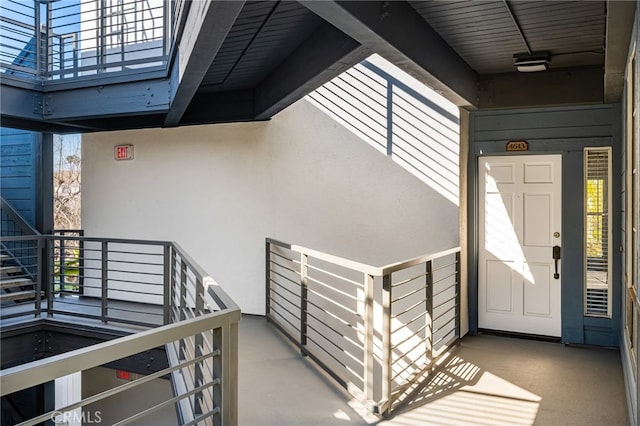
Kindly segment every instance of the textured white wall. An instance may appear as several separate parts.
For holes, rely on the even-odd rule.
[[[267,236],[375,265],[380,265],[450,248],[459,245],[458,207],[309,103],[303,100],[286,109],[268,122],[248,123],[88,134],[83,136],[83,190],[82,223],[87,235],[168,240],[177,241],[214,277],[246,313],[264,314],[264,240]],[[118,162],[114,161],[114,145],[134,144],[135,160]]]

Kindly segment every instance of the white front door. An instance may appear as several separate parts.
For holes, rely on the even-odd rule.
[[[561,171],[562,157],[558,155],[523,155],[519,156],[485,157],[479,158],[479,264],[478,319],[480,328],[549,336],[561,337],[561,284],[562,274],[558,260],[558,278],[554,278],[555,270],[552,248],[561,242]]]

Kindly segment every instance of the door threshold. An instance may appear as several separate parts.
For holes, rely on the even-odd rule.
[[[478,329],[478,334],[495,335],[493,336],[508,337],[529,340],[541,341],[546,342],[557,343],[561,343],[562,341],[561,337],[548,336],[532,334],[506,331],[485,329]]]

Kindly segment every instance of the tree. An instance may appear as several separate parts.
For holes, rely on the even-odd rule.
[[[54,135],[54,180],[53,184],[54,200],[54,229],[80,229],[81,225],[81,163],[80,140],[79,136],[75,135],[68,136],[62,135]]]

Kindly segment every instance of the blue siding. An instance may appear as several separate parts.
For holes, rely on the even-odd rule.
[[[563,158],[562,191],[563,195],[562,212],[563,231],[562,244],[564,278],[562,282],[562,342],[571,343],[618,346],[621,321],[621,282],[620,255],[617,249],[621,245],[620,234],[616,230],[620,229],[619,215],[614,215],[612,226],[613,231],[613,287],[612,296],[613,302],[612,319],[584,317],[584,269],[583,160],[583,147],[613,146],[613,194],[620,193],[621,130],[619,105],[595,105],[586,106],[479,111],[470,113],[470,145],[469,178],[477,182],[477,160],[479,156],[505,154],[506,141],[523,139],[529,141],[529,151],[537,153],[561,153]],[[477,331],[477,285],[477,222],[477,183],[469,185],[470,248],[474,250],[470,255],[469,286],[470,328]],[[613,212],[620,211],[621,207],[619,197],[614,197]]]
[[[37,161],[41,137],[38,133],[6,128],[0,128],[0,193],[32,226],[36,227],[36,215],[37,173]]]

